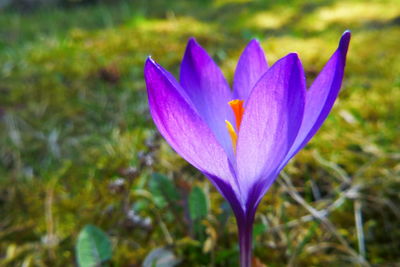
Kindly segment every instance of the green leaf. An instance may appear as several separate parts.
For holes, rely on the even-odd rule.
[[[180,199],[180,195],[172,181],[165,176],[157,173],[154,173],[151,178],[149,184],[150,190],[152,194],[154,197],[154,201],[157,206],[161,208],[166,206],[168,204],[166,203],[177,201]]]
[[[206,217],[208,213],[208,204],[207,197],[203,190],[199,187],[194,187],[191,192],[189,196],[189,210],[191,219],[195,221],[196,220],[202,219]]]
[[[95,226],[91,225],[86,225],[79,234],[76,249],[78,265],[81,267],[85,267],[100,266],[102,262],[109,260],[112,256],[112,252],[111,243],[107,235],[100,229]]]
[[[263,233],[267,230],[267,225],[266,225],[263,223],[256,223],[258,224],[254,224],[253,229],[253,237],[255,237],[262,234]]]
[[[157,248],[153,250],[146,256],[142,266],[145,267],[172,267],[176,265],[180,262],[171,251],[166,249],[167,248]]]

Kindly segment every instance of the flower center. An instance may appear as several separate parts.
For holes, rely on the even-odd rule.
[[[231,138],[233,149],[235,154],[236,154],[237,134],[240,128],[241,123],[244,111],[244,109],[243,105],[244,101],[242,100],[234,99],[236,100],[229,101],[228,103],[232,109],[235,117],[236,126],[236,130],[228,120],[225,120],[226,126],[228,131]]]

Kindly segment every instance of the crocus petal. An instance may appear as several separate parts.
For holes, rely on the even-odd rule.
[[[146,61],[144,74],[148,92],[148,97],[151,115],[159,131],[177,153],[178,153],[187,161],[209,177],[216,179],[220,179],[226,184],[235,186],[227,157],[222,147],[217,141],[208,126],[193,108],[184,95],[181,95],[182,89],[175,79],[165,70],[150,58]]]
[[[246,101],[251,91],[256,84],[262,76],[268,69],[268,65],[262,48],[257,40],[252,40],[250,42],[242,53],[238,62],[234,76],[233,85],[234,94],[234,98],[244,100]]]
[[[351,35],[350,31],[346,31],[341,38],[338,48],[332,56],[311,86],[306,95],[306,102],[303,121],[297,137],[285,160],[282,163],[282,168],[286,165],[287,161],[296,154],[299,150],[303,148],[319,129],[327,117],[339,93],[343,79],[347,53]]]
[[[191,100],[199,114],[209,126],[214,133],[218,141],[224,148],[232,160],[233,157],[233,151],[229,135],[225,125],[225,120],[233,121],[233,115],[228,103],[232,99],[232,95],[228,84],[219,68],[203,48],[192,38],[189,40],[181,66],[180,75],[180,81],[183,88]]]
[[[256,85],[249,96],[238,137],[237,152],[237,165],[238,179],[240,182],[240,189],[242,196],[242,202],[247,202],[251,196],[252,187],[266,179],[272,179],[276,177],[270,177],[285,157],[293,142],[298,132],[303,116],[305,97],[306,92],[304,72],[297,54],[290,54],[276,63],[267,71]]]

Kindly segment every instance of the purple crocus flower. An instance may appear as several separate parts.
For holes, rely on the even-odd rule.
[[[160,132],[176,152],[205,175],[215,186],[230,204],[237,220],[241,261],[241,266],[251,266],[251,258],[252,228],[257,207],[263,196],[286,164],[300,149],[304,147],[321,126],[330,111],[339,92],[343,77],[347,51],[350,39],[350,31],[345,31],[336,50],[309,89],[306,90],[305,74],[301,62],[296,53],[289,54],[269,67],[262,49],[257,41],[253,40],[247,45],[240,58],[235,72],[232,91],[219,68],[202,47],[193,39],[189,40],[181,66],[179,82],[167,71],[150,58],[146,60],[144,74],[148,92],[150,111],[154,121]]]

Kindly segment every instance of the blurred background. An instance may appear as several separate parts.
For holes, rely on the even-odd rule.
[[[260,40],[270,64],[290,52],[298,52],[305,68],[309,85],[336,48],[341,35],[347,28],[352,31],[346,74],[340,96],[325,124],[308,146],[293,159],[264,198],[257,213],[254,231],[254,266],[398,266],[400,262],[400,49],[400,4],[398,0],[320,0],[312,1],[290,0],[199,0],[195,1],[61,0],[0,0],[0,266],[153,266],[237,266],[238,254],[236,225],[228,205],[205,178],[176,154],[157,133],[148,111],[143,72],[144,62],[148,54],[177,76],[188,37],[195,37],[217,62],[230,82],[241,51],[252,37]]]

